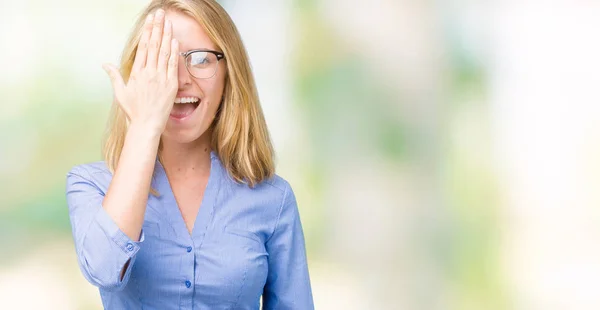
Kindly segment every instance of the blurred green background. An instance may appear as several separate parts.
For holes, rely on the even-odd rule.
[[[278,173],[292,183],[298,200],[306,236],[316,309],[527,309],[600,309],[600,259],[600,190],[600,153],[599,56],[600,3],[592,1],[569,2],[444,0],[438,1],[379,0],[367,1],[318,0],[221,0],[238,26],[249,53],[262,102],[278,156]],[[112,96],[109,80],[101,68],[103,62],[116,62],[135,18],[147,1],[4,1],[0,1],[0,190],[0,309],[102,309],[98,291],[84,280],[77,265],[64,193],[65,176],[73,165],[100,160],[100,144]]]

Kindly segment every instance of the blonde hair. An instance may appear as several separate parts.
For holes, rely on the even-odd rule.
[[[275,174],[274,153],[264,116],[259,101],[254,79],[245,48],[236,27],[227,12],[214,0],[154,0],[143,11],[136,22],[121,56],[120,70],[124,80],[128,80],[135,57],[145,17],[159,8],[181,12],[195,19],[204,29],[214,43],[225,55],[227,71],[221,105],[212,124],[211,147],[216,153],[231,177],[237,182],[246,183],[252,187]],[[127,129],[127,116],[116,101],[112,105],[103,146],[103,156],[111,172],[115,171],[123,148]],[[159,147],[159,159],[162,148],[162,142]]]

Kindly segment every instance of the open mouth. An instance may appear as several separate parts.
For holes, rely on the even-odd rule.
[[[202,101],[197,97],[179,97],[181,98],[176,98],[170,115],[172,119],[182,120],[186,118],[192,114]]]

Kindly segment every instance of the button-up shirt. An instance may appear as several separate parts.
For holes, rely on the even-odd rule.
[[[105,309],[258,309],[262,295],[263,309],[314,309],[306,257],[304,238],[295,196],[288,182],[276,175],[252,188],[245,184],[235,182],[229,175],[214,151],[211,155],[211,172],[192,232],[188,232],[162,164],[157,159],[151,186],[159,192],[158,196],[149,194],[140,241],[134,241],[122,232],[102,206],[103,199],[113,176],[103,161],[75,166],[67,175],[66,193],[72,229],[79,266],[85,278],[98,288]],[[122,278],[120,273],[129,260],[129,264]]]

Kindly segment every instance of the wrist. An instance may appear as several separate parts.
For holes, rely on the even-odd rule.
[[[131,122],[128,127],[128,131],[133,133],[137,136],[146,137],[150,139],[160,139],[163,129],[159,126],[147,123],[139,122]]]

